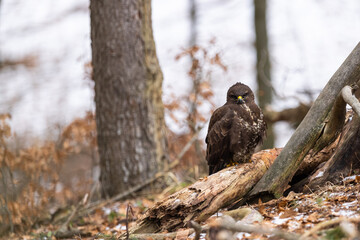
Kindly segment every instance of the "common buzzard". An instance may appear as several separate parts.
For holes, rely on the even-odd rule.
[[[206,157],[209,167],[209,173],[210,175],[228,166],[234,165],[238,163],[244,163],[249,161],[258,143],[262,141],[263,137],[265,136],[266,124],[263,118],[263,114],[261,110],[254,101],[254,95],[250,88],[246,85],[241,83],[236,83],[227,91],[227,102],[221,107],[215,110],[210,120],[206,141],[207,145]]]

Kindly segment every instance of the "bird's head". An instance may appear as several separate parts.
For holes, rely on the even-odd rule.
[[[252,101],[254,101],[254,95],[252,91],[247,85],[241,83],[237,83],[230,87],[227,93],[227,103],[243,104]]]

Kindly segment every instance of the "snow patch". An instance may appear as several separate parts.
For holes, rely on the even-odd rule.
[[[102,208],[102,209],[106,215],[109,215],[111,212],[112,211],[111,208],[105,207]]]
[[[272,223],[276,224],[277,225],[281,225],[285,223],[291,219],[292,218],[281,218],[280,219],[281,215],[279,216],[275,216],[273,220],[272,219]]]
[[[343,203],[342,205],[348,208],[348,207],[356,205],[358,202],[359,201],[355,200],[354,201],[346,203]]]
[[[357,176],[360,176],[360,175],[352,175],[354,176],[349,176],[344,178],[343,181],[344,182],[348,181],[355,180]]]
[[[358,215],[357,212],[349,210],[341,210],[337,212],[335,212],[332,214],[336,216],[347,217],[355,217],[353,216]]]
[[[315,177],[316,178],[322,177],[324,173],[324,171],[320,171]]]

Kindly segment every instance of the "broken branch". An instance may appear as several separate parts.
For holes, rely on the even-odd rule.
[[[360,42],[357,45],[344,62],[331,78],[314,103],[306,116],[288,142],[281,153],[277,158],[274,163],[252,190],[249,195],[250,198],[255,198],[261,195],[266,195],[272,197],[280,197],[287,187],[289,182],[292,178],[304,158],[319,138],[325,126],[325,121],[334,104],[336,98],[344,86],[357,82],[360,77]]]
[[[341,93],[343,98],[345,102],[349,104],[357,115],[360,117],[360,103],[358,99],[352,94],[352,88],[350,86],[346,86],[342,89]]]

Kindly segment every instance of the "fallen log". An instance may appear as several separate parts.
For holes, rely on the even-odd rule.
[[[254,154],[252,157],[252,163],[243,164],[225,169],[198,181],[192,185],[179,191],[160,201],[146,212],[144,217],[139,220],[134,228],[130,229],[130,234],[147,233],[151,233],[165,231],[173,231],[179,228],[184,227],[192,220],[199,222],[204,221],[220,209],[236,205],[236,202],[241,201],[244,197],[263,175],[283,149],[278,148],[276,149],[264,150]],[[317,167],[317,165],[329,159],[333,151],[334,145],[332,144],[315,156],[315,164],[309,160],[304,161],[299,170],[300,173],[311,171]]]
[[[226,207],[245,196],[264,174],[281,151],[281,149],[272,149],[270,150],[264,150],[253,155],[252,159],[252,163],[248,163],[224,169],[208,177],[201,179],[192,185],[175,193],[172,195],[160,201],[146,212],[144,217],[137,222],[137,226],[129,231],[131,234],[142,233],[151,233],[165,231],[172,231],[185,226],[192,220],[199,222],[205,221],[209,217],[215,213],[220,209]]]
[[[221,209],[245,200],[262,196],[279,197],[288,187],[293,176],[300,176],[310,172],[321,162],[326,161],[334,151],[336,145],[330,145],[337,137],[343,126],[345,114],[345,103],[340,95],[340,91],[347,85],[357,82],[360,77],[360,42],[328,83],[314,104],[305,118],[282,151],[278,149],[265,150],[253,155],[252,162],[224,169],[208,177],[202,179],[190,186],[160,201],[146,212],[145,216],[138,221],[136,226],[130,230],[130,234],[153,233],[163,231],[172,231],[185,226],[192,220],[202,222]],[[326,152],[321,151],[324,147],[333,149]],[[310,154],[310,162],[303,161]],[[317,159],[315,164],[309,166],[313,159]],[[315,158],[320,152],[323,156]],[[297,171],[303,171],[297,175]]]
[[[192,185],[179,191],[156,203],[153,207],[148,210],[142,218],[138,220],[136,226],[130,229],[129,233],[134,234],[153,233],[165,231],[175,231],[180,228],[186,227],[189,222],[193,220],[199,222],[205,221],[212,215],[222,208],[235,207],[241,204],[244,197],[263,175],[283,149],[278,148],[276,149],[264,150],[254,154],[252,157],[252,163],[248,163],[224,169],[216,173],[205,178],[201,179]],[[298,172],[294,175],[299,177],[303,175],[311,172],[320,164],[328,160],[334,152],[337,142],[337,140],[313,156],[309,154],[300,166]]]
[[[248,197],[253,198],[260,196],[267,195],[271,197],[280,197],[286,189],[288,185],[304,158],[315,145],[320,142],[320,146],[325,146],[336,137],[337,130],[342,128],[341,124],[331,127],[337,127],[330,131],[326,131],[330,124],[337,122],[328,121],[331,116],[331,111],[341,91],[346,85],[350,85],[357,82],[360,78],[360,42],[357,45],[344,62],[331,78],[314,103],[306,116],[288,142],[279,156],[271,167],[251,191]],[[335,111],[334,114],[341,113],[341,111]]]

